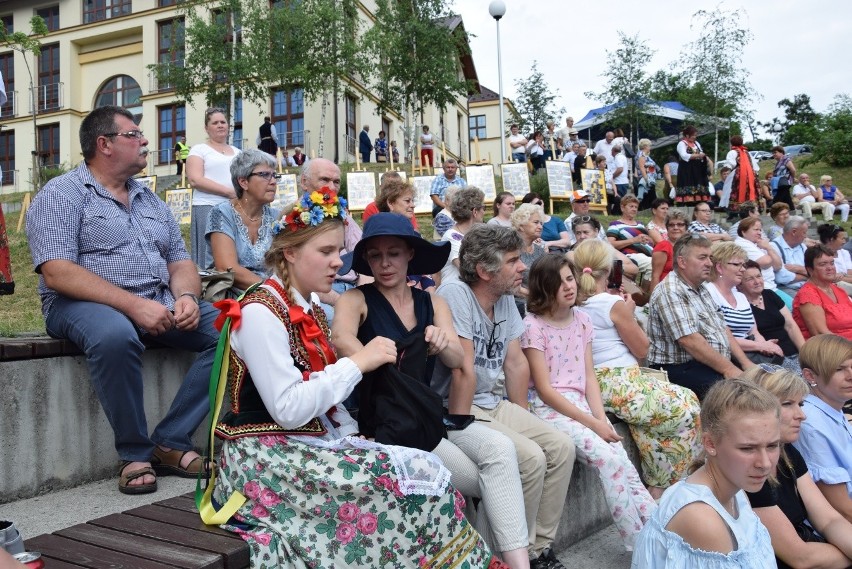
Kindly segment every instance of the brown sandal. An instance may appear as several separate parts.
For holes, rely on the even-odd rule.
[[[151,460],[153,468],[160,476],[174,475],[184,478],[197,478],[199,474],[204,468],[204,459],[200,456],[196,457],[185,467],[181,467],[181,462],[184,456],[190,451],[173,450],[166,452],[155,446]]]
[[[149,467],[145,467],[128,472],[124,472],[127,466],[134,461],[124,461],[120,467],[119,472],[120,478],[118,484],[118,488],[121,493],[133,495],[152,493],[157,490],[157,483],[156,478],[153,483],[142,484],[138,485],[129,485],[129,482],[147,475],[155,476],[157,475],[153,468]]]

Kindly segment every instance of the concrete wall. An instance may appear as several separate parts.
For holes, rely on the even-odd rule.
[[[0,362],[0,378],[3,388],[3,396],[0,401],[0,504],[58,489],[72,487],[87,482],[116,476],[119,460],[114,447],[113,434],[90,383],[86,364],[83,356],[69,357],[61,357]],[[151,432],[160,418],[164,416],[184,375],[196,354],[165,349],[147,350],[143,357],[146,414]],[[195,443],[200,448],[206,443],[206,421],[196,434]]]

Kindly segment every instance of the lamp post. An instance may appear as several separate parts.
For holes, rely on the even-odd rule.
[[[504,0],[493,0],[489,5],[489,14],[496,20],[497,40],[498,83],[500,127],[499,127],[502,163],[507,162],[506,151],[506,144],[503,136],[505,127],[502,73],[501,50],[499,21],[506,14],[506,6]]]

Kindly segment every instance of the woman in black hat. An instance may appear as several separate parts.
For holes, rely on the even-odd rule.
[[[346,291],[338,301],[332,329],[332,341],[341,356],[356,353],[377,336],[395,339],[398,348],[416,335],[427,343],[426,358],[417,371],[407,370],[414,379],[429,386],[436,356],[449,368],[459,368],[462,363],[463,353],[447,303],[437,295],[409,286],[407,274],[433,274],[443,268],[450,252],[449,242],[434,244],[421,238],[405,216],[394,213],[379,213],[370,217],[365,224],[362,238],[348,260],[357,273],[374,277],[374,282]],[[431,451],[439,456],[452,474],[452,484],[465,495],[481,497],[495,536],[495,546],[511,567],[528,567],[527,534],[520,477],[514,447],[508,437],[473,422],[465,429],[481,429],[489,444],[506,447],[499,452],[499,464],[478,465],[446,438]],[[365,412],[363,400],[360,413]]]

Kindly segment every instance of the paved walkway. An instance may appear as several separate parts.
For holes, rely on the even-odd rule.
[[[172,477],[159,477],[157,493],[139,496],[126,496],[117,491],[116,480],[101,481],[24,500],[0,505],[0,519],[13,520],[25,539],[52,532],[93,519],[194,491],[196,481]],[[566,567],[582,569],[630,569],[630,554],[625,551],[614,525],[610,526],[557,555]]]

